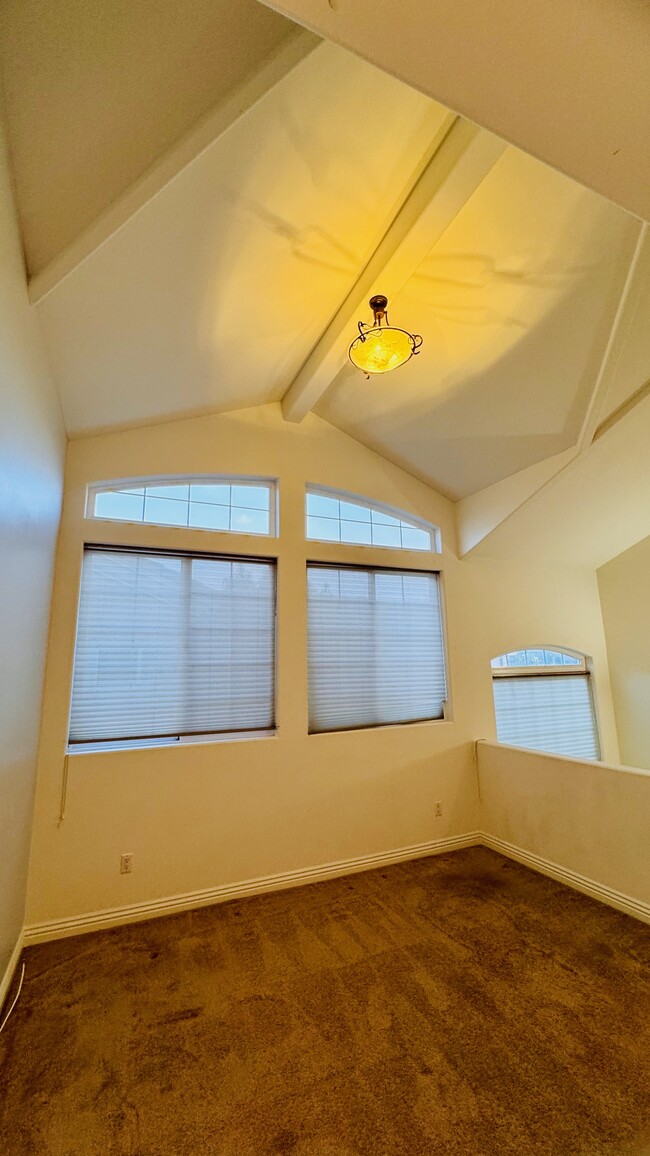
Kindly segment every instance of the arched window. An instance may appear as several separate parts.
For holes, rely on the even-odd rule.
[[[127,481],[91,487],[88,495],[87,516],[95,518],[226,532],[272,536],[276,535],[275,500],[275,484],[272,480],[242,477],[212,477],[204,478],[143,479],[139,482]]]
[[[576,652],[547,647],[532,647],[502,654],[491,661],[498,742],[583,759],[600,759],[600,752],[590,673],[586,657]]]
[[[417,551],[439,551],[439,531],[437,527],[402,511],[344,492],[309,485],[306,496],[306,536],[308,540],[327,541]]]

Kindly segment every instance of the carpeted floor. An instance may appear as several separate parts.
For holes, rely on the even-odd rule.
[[[8,1156],[371,1156],[509,1156],[648,1156],[650,1148],[650,928],[479,847],[355,876],[29,949],[24,993],[1,1038],[0,1150]]]

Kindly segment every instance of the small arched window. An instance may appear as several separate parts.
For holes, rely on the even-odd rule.
[[[243,477],[186,478],[146,479],[92,486],[88,494],[87,516],[95,518],[234,533],[274,536],[276,532],[275,482],[271,480]]]
[[[349,544],[375,546],[392,549],[438,552],[440,535],[437,527],[400,510],[340,491],[312,486],[308,486],[306,497],[306,536],[308,540],[325,541]]]
[[[491,665],[498,742],[583,759],[600,759],[600,752],[590,673],[586,657],[577,652],[548,647],[532,647],[506,653],[493,659]]]

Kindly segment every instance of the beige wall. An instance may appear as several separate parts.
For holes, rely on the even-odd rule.
[[[60,510],[65,442],[58,400],[48,375],[36,322],[28,304],[21,249],[14,214],[4,139],[0,127],[0,685],[0,982],[19,935],[23,920],[45,645],[55,541]]]
[[[647,906],[650,902],[650,845],[647,835],[650,824],[650,775],[643,771],[583,762],[496,744],[480,743],[478,747],[478,765],[483,829],[491,835],[589,880],[595,881],[604,889],[610,888]]]
[[[598,577],[621,759],[625,764],[650,769],[650,536],[599,569]]]
[[[617,757],[595,577],[584,571],[540,570],[492,560],[457,561],[452,503],[313,415],[300,426],[282,422],[279,406],[271,406],[80,440],[70,443],[48,662],[27,921],[37,923],[389,850],[472,831],[479,827],[473,739],[494,734],[489,658],[518,644],[545,642],[579,647],[594,656],[605,750]],[[139,750],[78,754],[69,757],[67,805],[64,823],[58,824],[68,713],[82,542],[90,540],[278,554],[278,732],[276,737]],[[338,487],[389,503],[439,524],[445,548],[442,557],[418,555],[420,565],[442,568],[447,617],[452,720],[326,735],[307,736],[305,568],[306,557],[400,564],[396,552],[304,542],[304,486],[307,481]],[[216,472],[277,476],[280,484],[280,537],[276,541],[194,531],[84,521],[86,484],[121,477]],[[134,853],[133,874],[119,876],[119,855],[125,850]],[[433,817],[436,800],[443,802],[443,817]]]

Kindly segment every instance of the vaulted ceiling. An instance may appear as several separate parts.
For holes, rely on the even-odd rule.
[[[0,8],[0,56],[17,192],[29,272],[35,274],[51,261],[208,113],[264,64],[270,55],[295,35],[296,26],[253,0],[183,0],[183,4],[145,0],[4,0]]]
[[[33,299],[41,319],[70,434],[171,420],[176,417],[281,402],[286,420],[299,421],[310,409],[458,501],[506,484],[506,478],[531,479],[532,492],[561,462],[589,445],[600,422],[616,419],[643,392],[649,373],[650,260],[637,217],[343,48],[324,42],[254,1],[201,0],[98,4],[89,0],[4,0],[0,51],[17,193]],[[346,351],[373,291],[389,294],[391,321],[423,335],[422,352],[399,371],[368,381],[348,364]],[[511,498],[498,497],[507,517]]]

